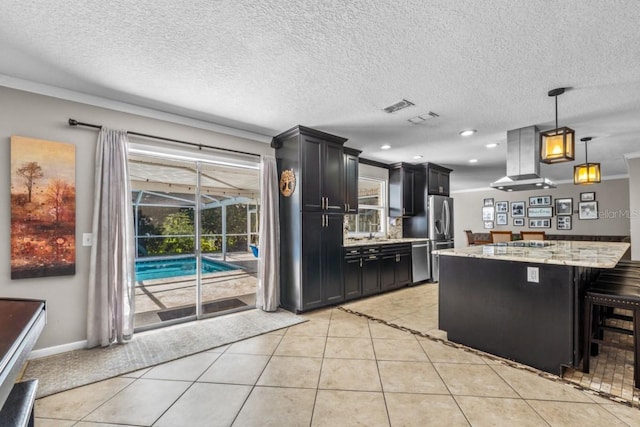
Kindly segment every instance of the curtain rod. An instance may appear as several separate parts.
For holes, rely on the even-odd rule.
[[[218,148],[186,141],[163,137],[153,135],[130,131],[126,131],[127,134],[141,137],[154,139],[177,143],[191,146],[196,147],[200,150],[204,148],[229,152],[239,154],[257,157],[260,157],[260,155],[254,153],[250,153],[242,151],[224,148]],[[80,126],[98,129],[102,129],[102,125],[98,125],[81,122],[71,118],[69,118],[68,122],[69,126],[75,127]]]

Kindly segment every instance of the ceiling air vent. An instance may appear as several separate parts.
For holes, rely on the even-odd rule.
[[[413,124],[416,125],[431,119],[440,117],[439,116],[439,115],[433,112],[429,112],[424,114],[410,118],[408,121]]]
[[[394,104],[384,108],[383,111],[387,112],[388,113],[392,113],[405,108],[415,105],[415,104],[405,99],[402,99],[401,101],[394,103]]]

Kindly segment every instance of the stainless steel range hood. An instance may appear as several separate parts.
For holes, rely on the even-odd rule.
[[[510,130],[507,133],[507,175],[490,184],[490,187],[504,191],[519,191],[555,188],[555,183],[548,179],[540,176],[540,153],[538,147],[539,132],[536,126],[530,126],[525,128]]]

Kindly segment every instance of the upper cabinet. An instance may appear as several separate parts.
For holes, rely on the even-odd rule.
[[[302,205],[304,210],[334,212],[339,213],[344,211],[344,156],[342,143],[332,142],[313,135],[301,134],[301,145],[302,163],[301,167],[302,191]]]
[[[358,185],[359,163],[359,157],[360,151],[350,148],[344,147],[344,160],[345,182],[345,208],[344,212],[350,214],[357,214],[358,210]]]
[[[421,211],[421,207],[424,206],[424,194],[423,190],[425,178],[424,168],[418,165],[402,163],[392,164],[389,173],[389,217],[411,216]]]
[[[426,163],[427,173],[427,180],[428,184],[427,187],[429,195],[438,195],[449,196],[450,194],[449,175],[452,170],[448,168],[432,163]]]

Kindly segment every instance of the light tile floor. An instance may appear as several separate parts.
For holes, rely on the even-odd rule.
[[[515,367],[338,309],[332,308],[307,314],[308,322],[140,371],[41,399],[36,402],[36,426],[111,426],[115,425],[194,426],[464,426],[474,425],[515,426],[640,426],[640,410],[616,403],[558,381],[553,381]],[[433,303],[434,285],[423,285],[349,304],[348,309],[364,307],[385,317],[403,318],[421,330],[435,325],[433,316],[421,310]],[[414,313],[406,307],[420,307]]]

